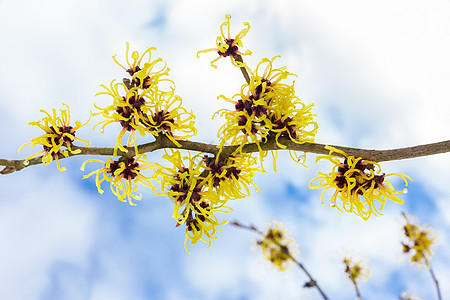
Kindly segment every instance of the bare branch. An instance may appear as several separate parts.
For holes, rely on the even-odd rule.
[[[370,150],[333,145],[329,145],[341,150],[352,156],[359,157],[364,159],[378,162],[399,160],[419,157],[450,152],[450,140],[441,142],[423,145],[387,150]],[[181,147],[177,147],[172,141],[165,136],[161,135],[153,142],[138,146],[139,153],[144,153],[153,152],[160,149],[175,148],[219,155],[219,145],[190,141],[178,141]],[[319,154],[328,154],[329,150],[325,149],[325,144],[310,143],[306,142],[301,144],[296,143],[292,141],[287,137],[282,137],[278,140],[281,144],[286,146],[286,149],[280,148],[273,139],[259,145],[263,151],[276,150],[291,150]],[[0,159],[0,166],[6,166],[0,173],[1,174],[9,174],[23,169],[30,166],[42,163],[42,156],[29,160],[25,166],[26,160],[14,160]],[[110,148],[86,147],[86,148],[72,146],[73,150],[81,150],[78,154],[69,154],[68,157],[78,155],[101,155],[112,156],[114,149]],[[226,157],[235,154],[239,146],[224,146],[220,155]],[[242,149],[242,152],[249,153],[260,152],[256,143],[246,144]],[[129,158],[136,155],[132,146],[128,152],[118,151],[118,155]],[[62,159],[67,158],[60,154],[57,159]],[[339,155],[337,152],[332,155]]]
[[[248,85],[249,83],[250,85],[250,77],[245,67],[240,67],[240,69]],[[233,56],[234,60],[239,62],[244,63],[241,55],[235,55]]]
[[[437,293],[438,300],[441,300],[442,298],[440,289],[439,284],[439,283],[435,274],[431,266],[431,264],[429,260],[427,258],[426,262],[427,266],[428,267],[433,280],[434,281]]]

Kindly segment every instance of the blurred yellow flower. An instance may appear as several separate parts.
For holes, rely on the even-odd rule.
[[[318,176],[311,181],[309,185],[312,189],[324,188],[321,197],[322,205],[324,193],[329,189],[334,189],[335,191],[331,198],[329,205],[336,208],[341,211],[343,210],[347,212],[354,213],[366,221],[372,214],[377,215],[383,208],[387,199],[397,202],[401,204],[405,202],[395,195],[405,191],[396,191],[392,185],[386,178],[394,175],[399,177],[404,181],[405,187],[408,184],[406,179],[412,180],[409,176],[399,173],[385,174],[381,174],[381,168],[378,163],[347,155],[345,152],[330,146],[325,146],[326,149],[330,151],[328,156],[318,156],[316,162],[321,159],[325,159],[334,164],[332,171],[328,174],[324,174],[320,172]],[[319,179],[319,184],[313,187],[313,182]],[[337,153],[344,156],[344,160],[340,157],[332,153]],[[375,200],[380,203],[377,209]],[[339,199],[342,205],[338,204]]]
[[[421,300],[423,299],[419,297],[411,294],[405,291],[403,292],[402,292],[399,298],[399,300]]]
[[[81,167],[81,170],[84,171],[85,167],[88,162],[99,162],[105,165],[103,167],[94,171],[83,177],[84,179],[96,174],[96,185],[100,195],[104,192],[101,188],[101,183],[106,180],[106,181],[110,182],[110,187],[113,194],[117,196],[119,200],[124,202],[127,201],[131,205],[135,205],[132,200],[132,198],[136,200],[141,200],[142,195],[136,193],[139,188],[135,185],[139,183],[154,190],[155,189],[154,185],[150,182],[151,177],[147,177],[140,173],[143,170],[148,170],[152,169],[153,164],[144,160],[147,158],[145,154],[141,154],[129,159],[120,159],[116,161],[110,158],[108,158],[106,162],[96,159],[91,159],[84,162]]]
[[[422,264],[429,267],[429,261],[432,255],[431,247],[436,239],[432,228],[425,226],[419,226],[415,224],[408,219],[407,215],[403,213],[403,215],[406,224],[403,227],[403,232],[406,239],[402,244],[403,250],[404,253],[410,255],[410,262],[413,263]]]
[[[370,270],[367,266],[367,262],[360,259],[360,260],[355,259],[354,257],[347,256],[343,258],[343,262],[345,266],[345,270],[344,271],[349,279],[354,283],[356,283],[356,281],[367,281],[370,276]]]
[[[245,66],[240,62],[236,62],[235,57],[237,55],[251,55],[252,52],[249,49],[244,52],[240,52],[238,47],[243,47],[242,43],[242,39],[248,32],[250,28],[249,23],[245,22],[244,23],[245,28],[238,33],[234,38],[231,37],[230,30],[230,19],[231,17],[228,13],[226,16],[227,21],[226,21],[220,26],[221,36],[218,36],[216,40],[216,48],[212,48],[203,50],[197,52],[197,59],[200,53],[215,52],[220,56],[211,62],[211,67],[218,68],[214,63],[222,57],[230,57],[232,64],[238,67]],[[224,33],[224,27],[227,27],[227,34]]]
[[[19,153],[24,145],[29,145],[32,147],[39,145],[43,145],[43,150],[30,156],[25,159],[24,164],[27,164],[29,160],[43,153],[42,162],[46,165],[50,163],[54,158],[56,161],[58,170],[65,171],[65,168],[60,168],[58,157],[59,153],[67,157],[69,156],[69,152],[72,154],[77,154],[81,152],[80,150],[72,150],[72,145],[75,140],[86,143],[86,147],[90,146],[88,142],[75,136],[76,131],[87,124],[90,119],[82,125],[80,121],[75,121],[75,127],[70,126],[70,112],[69,108],[66,104],[62,104],[68,109],[60,109],[61,117],[57,116],[55,108],[52,111],[52,115],[43,110],[40,111],[47,115],[40,122],[30,122],[28,125],[37,126],[43,130],[45,134],[32,139],[31,142],[22,145],[19,149]],[[61,149],[63,147],[67,148],[67,150]]]
[[[284,271],[288,269],[295,260],[294,255],[298,254],[298,247],[294,240],[286,235],[291,233],[280,223],[275,221],[271,223],[273,224],[268,224],[266,232],[262,234],[262,239],[256,241],[256,244],[261,247],[262,254],[264,258],[271,262],[272,265],[279,271]]]

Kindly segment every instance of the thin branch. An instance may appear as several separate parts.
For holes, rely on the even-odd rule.
[[[318,290],[319,292],[325,300],[329,300],[328,299],[326,295],[317,283],[317,281],[313,279],[313,278],[309,272],[306,269],[303,264],[298,261],[289,253],[288,254],[291,260],[295,262],[303,271],[308,277],[310,280],[308,284],[311,286],[315,286]]]
[[[355,288],[356,293],[357,297],[357,299],[362,299],[357,283],[355,279],[351,279],[351,281],[352,281]]]
[[[285,254],[304,272],[309,279],[309,281],[303,286],[306,287],[316,287],[319,292],[323,298],[323,299],[328,300],[328,298],[326,295],[317,283],[317,281],[313,279],[312,275],[309,273],[302,263],[295,259],[291,254],[286,246],[280,245],[278,242],[277,244],[283,252]],[[234,221],[229,224],[239,227],[256,232],[261,235],[264,235],[263,232],[258,229],[254,226],[253,225],[249,226],[244,225],[238,222],[239,221]]]
[[[441,142],[423,145],[387,150],[371,150],[333,145],[329,145],[345,152],[349,155],[377,162],[400,160],[450,152],[450,140]],[[175,148],[219,155],[219,145],[190,141],[178,141],[182,147],[177,147],[172,141],[161,134],[154,142],[143,144],[138,146],[138,153],[144,153],[153,152],[160,149]],[[274,140],[269,140],[264,143],[260,143],[260,146],[263,151],[276,150],[291,150],[319,154],[328,154],[329,150],[325,149],[326,144],[310,143],[306,142],[299,144],[292,141],[287,137],[281,137],[279,140],[280,144],[285,145],[286,149],[280,148]],[[0,165],[5,167],[0,174],[9,174],[23,169],[30,166],[42,163],[42,156],[29,160],[27,165],[24,165],[25,160],[14,160],[0,159]],[[80,150],[79,154],[69,154],[68,157],[78,155],[101,155],[112,156],[115,148],[79,147],[72,146],[73,150]],[[226,157],[235,154],[239,146],[224,146],[220,155]],[[246,144],[242,149],[242,152],[247,153],[260,152],[256,143]],[[131,146],[128,152],[123,152],[118,149],[118,155],[130,158],[136,155],[133,148]],[[57,158],[62,159],[66,158],[61,153]],[[333,154],[338,156],[341,154],[335,153]]]
[[[250,77],[245,67],[240,67],[240,69],[248,85],[249,83],[250,85]],[[244,64],[242,57],[242,56],[237,54],[233,56],[234,60],[239,62],[243,64]]]
[[[440,290],[439,285],[439,283],[431,266],[431,264],[428,259],[426,259],[426,263],[429,269],[431,275],[436,287],[437,292],[438,300],[440,300],[442,299]]]

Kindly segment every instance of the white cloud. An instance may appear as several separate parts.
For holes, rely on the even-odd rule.
[[[27,174],[13,175],[8,178],[3,179],[9,188],[4,188],[0,213],[0,235],[4,244],[0,249],[0,257],[2,268],[0,275],[1,280],[0,297],[7,299],[15,298],[28,299],[37,299],[46,289],[51,288],[51,279],[47,274],[56,262],[64,262],[75,265],[81,268],[87,268],[89,254],[93,239],[93,231],[98,217],[80,192],[75,190],[67,180],[50,173],[41,179],[36,176],[40,173],[30,170]],[[23,185],[27,189],[22,189]]]

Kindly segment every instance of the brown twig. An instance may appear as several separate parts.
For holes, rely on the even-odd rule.
[[[248,85],[249,83],[250,85],[250,77],[248,73],[246,68],[244,67],[240,67],[240,69]],[[238,54],[233,56],[234,60],[239,62],[243,64],[244,64],[243,60],[241,55]]]
[[[329,145],[347,153],[348,155],[378,162],[398,160],[413,158],[444,153],[450,152],[450,140],[441,142],[423,145],[387,150],[371,150],[333,145]],[[146,153],[168,148],[175,148],[213,154],[218,155],[220,149],[218,145],[191,141],[178,141],[182,147],[177,147],[171,140],[164,136],[160,136],[153,142],[138,146],[139,153]],[[292,141],[287,137],[282,137],[278,139],[281,144],[286,146],[286,149],[280,148],[274,140],[269,140],[265,143],[260,144],[262,150],[266,151],[273,150],[291,150],[319,154],[328,154],[329,150],[325,149],[326,144],[310,143],[306,142],[301,144],[296,143]],[[14,160],[0,159],[0,165],[5,167],[0,174],[9,174],[21,170],[26,167],[42,163],[42,156],[30,159],[28,165],[24,165],[25,160]],[[76,155],[101,155],[112,156],[114,149],[110,148],[86,147],[87,148],[73,146],[72,149],[76,150],[79,149],[81,153],[75,154],[69,154],[68,157]],[[239,146],[224,146],[220,155],[226,157],[234,154]],[[260,152],[256,143],[246,144],[242,149],[242,152],[247,153]],[[128,152],[117,151],[119,156],[132,157],[136,155],[133,148],[130,148]],[[59,159],[64,159],[64,155],[59,155]],[[334,152],[333,155],[341,155]]]

